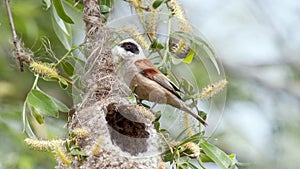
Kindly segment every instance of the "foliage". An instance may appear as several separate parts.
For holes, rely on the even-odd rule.
[[[20,108],[21,106],[17,104],[3,105],[2,103],[0,114],[0,126],[1,146],[0,144],[1,151],[0,155],[1,161],[1,167],[4,168],[18,169],[19,168],[29,169],[36,168],[54,168],[55,161],[52,153],[48,152],[39,152],[29,149],[28,147],[24,142],[25,136],[19,133],[22,126],[20,122],[21,118],[20,114],[21,114]],[[38,129],[43,130],[43,127]]]
[[[44,10],[50,17],[53,31],[57,37],[56,41],[49,40],[44,37],[43,46],[43,51],[50,57],[38,59],[38,50],[34,51],[28,64],[29,69],[35,78],[33,84],[24,101],[22,113],[23,128],[30,138],[37,138],[33,127],[33,123],[31,119],[35,119],[39,124],[45,123],[45,118],[58,118],[62,112],[68,112],[69,108],[61,101],[53,97],[39,87],[41,79],[46,83],[57,83],[63,91],[71,93],[71,88],[77,76],[75,72],[75,63],[82,62],[80,55],[79,56],[81,45],[73,45],[74,37],[72,30],[72,25],[78,20],[68,13],[83,10],[82,4],[68,0],[42,0],[41,3]],[[180,5],[175,0],[156,0],[149,4],[142,3],[142,1],[129,0],[128,2],[136,11],[142,24],[145,29],[147,40],[139,34],[137,30],[129,33],[133,37],[146,49],[149,51],[149,58],[159,58],[158,68],[172,79],[177,82],[188,96],[183,99],[191,102],[190,106],[196,108],[199,115],[206,119],[207,114],[201,110],[197,108],[199,98],[210,98],[224,88],[226,83],[217,87],[219,83],[213,84],[204,89],[210,88],[211,92],[204,90],[200,95],[187,79],[183,78],[179,79],[173,72],[173,66],[181,63],[188,64],[195,62],[197,56],[209,59],[220,74],[220,71],[212,48],[201,38],[196,37],[190,33],[192,29],[185,17]],[[205,169],[204,162],[214,162],[223,169],[227,168],[236,169],[238,163],[234,155],[228,155],[216,146],[208,142],[203,129],[199,123],[197,126],[197,130],[194,134],[189,129],[193,123],[186,121],[186,127],[175,139],[168,136],[169,131],[161,127],[160,115],[156,119],[154,123],[155,127],[163,136],[168,146],[167,150],[164,154],[164,162],[170,162],[172,168],[197,168],[196,164]],[[161,43],[156,34],[155,14],[158,14],[158,10],[165,10],[168,14],[168,27],[169,31],[166,43]],[[76,139],[75,138],[65,141],[66,155],[62,154],[59,148],[54,147],[54,151],[62,156],[68,163],[67,155],[76,156],[79,158],[87,155],[76,144]],[[113,1],[107,0],[101,0],[99,6],[103,15],[108,18],[112,8]],[[58,43],[57,38],[64,49],[59,52],[65,54],[58,54],[51,49],[51,43]],[[172,20],[179,24],[177,31],[171,32]],[[143,18],[145,12],[149,12],[154,16],[148,20]],[[149,22],[153,24],[147,24]]]

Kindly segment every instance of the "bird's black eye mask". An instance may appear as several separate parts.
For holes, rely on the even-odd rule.
[[[134,54],[139,54],[140,51],[139,50],[137,45],[131,42],[123,42],[125,43],[121,43],[120,46],[121,47],[125,49],[125,51],[129,51]]]

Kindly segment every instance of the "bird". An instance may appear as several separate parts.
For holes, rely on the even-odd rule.
[[[111,49],[113,60],[120,64],[120,71],[122,75],[123,79],[129,88],[137,95],[140,100],[147,100],[155,103],[162,104],[167,104],[186,112],[191,115],[195,118],[205,126],[208,124],[198,115],[193,112],[191,108],[186,105],[178,93],[182,91],[175,85],[175,84],[156,68],[152,62],[148,59],[146,57],[141,47],[135,40],[131,39],[125,39],[120,42],[115,46]]]

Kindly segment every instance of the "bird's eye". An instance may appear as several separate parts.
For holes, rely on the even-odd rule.
[[[125,50],[129,50],[128,51],[132,49],[132,47],[128,44],[125,45]]]
[[[131,42],[125,42],[119,45],[127,51],[131,51],[130,52],[135,54],[139,54],[139,50],[137,45]]]

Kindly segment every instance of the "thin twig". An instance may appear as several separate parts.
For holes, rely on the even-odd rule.
[[[13,19],[10,7],[9,0],[5,0],[6,4],[7,12],[8,12],[9,22],[10,26],[11,26],[13,38],[13,42],[16,48],[18,47],[19,43],[17,38],[17,34],[16,33]]]
[[[20,40],[18,38],[14,24],[13,17],[12,18],[12,13],[11,11],[9,1],[11,0],[5,0],[7,10],[8,14],[9,22],[11,28],[13,41],[15,48],[15,56],[19,61],[20,67],[20,71],[23,72],[24,70],[24,66],[23,62],[25,61],[25,62],[29,63],[31,59],[27,56],[24,50],[21,45]]]

